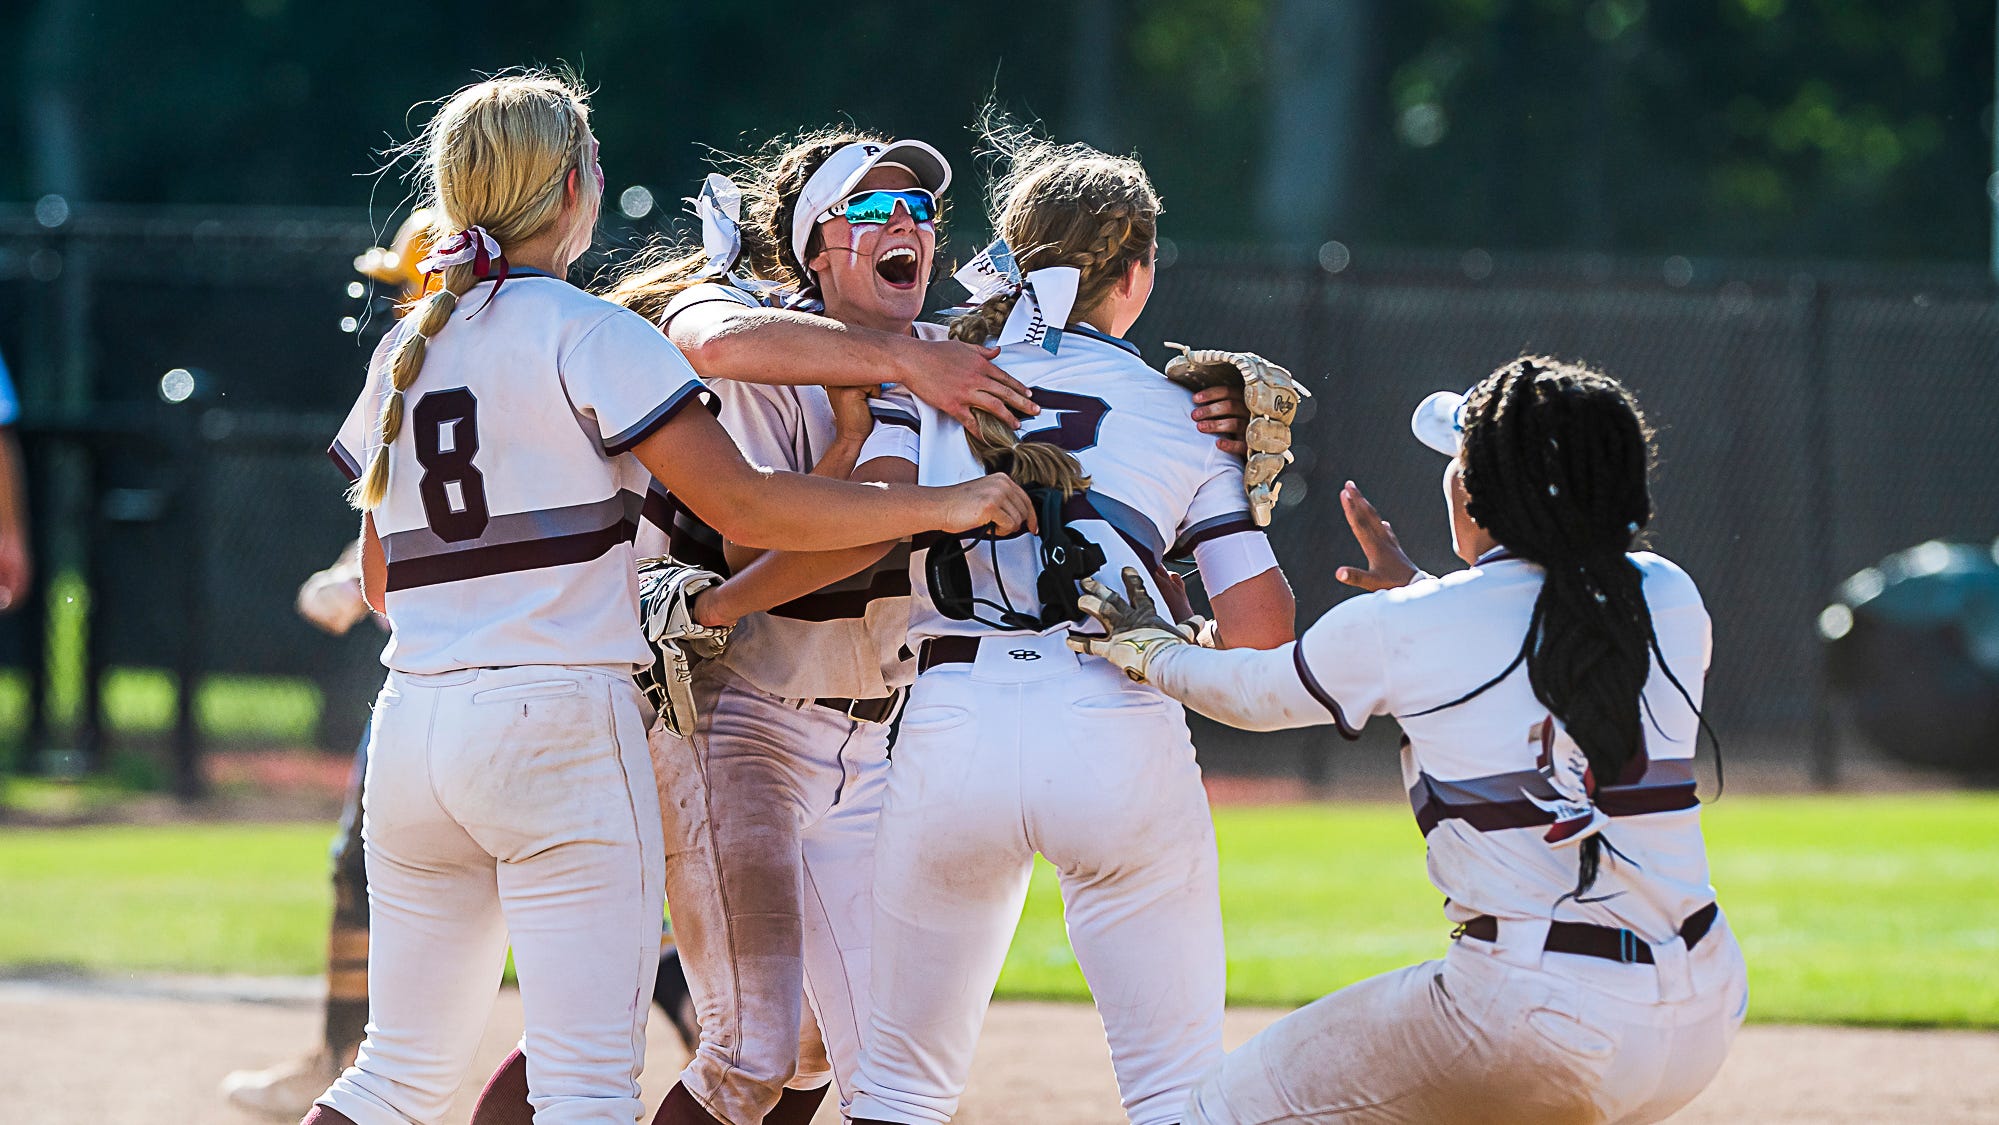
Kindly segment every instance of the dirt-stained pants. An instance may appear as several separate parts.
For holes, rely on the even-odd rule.
[[[829,1067],[845,1098],[859,1051],[870,972],[874,835],[887,773],[888,727],[858,722],[809,700],[783,699],[759,691],[722,666],[707,664],[695,671],[696,728],[686,739],[655,725],[650,740],[665,824],[668,908],[701,1025],[702,1042],[681,1077],[685,1087],[710,1113],[731,1125],[758,1125],[786,1087],[811,1088],[826,1083]]]

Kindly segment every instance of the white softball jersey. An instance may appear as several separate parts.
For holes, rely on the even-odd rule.
[[[1195,708],[1222,717],[1261,715],[1260,729],[1332,722],[1351,737],[1370,715],[1392,716],[1406,734],[1401,759],[1409,800],[1426,841],[1430,879],[1448,898],[1446,913],[1456,923],[1486,914],[1503,919],[1559,919],[1629,929],[1656,943],[1670,939],[1687,917],[1714,901],[1695,795],[1694,759],[1703,682],[1711,652],[1711,624],[1695,584],[1681,568],[1654,553],[1633,553],[1664,661],[1688,694],[1684,699],[1655,661],[1643,691],[1645,752],[1589,801],[1579,801],[1579,749],[1532,693],[1525,664],[1475,698],[1444,707],[1504,670],[1520,650],[1542,582],[1542,568],[1498,549],[1470,569],[1351,599],[1331,609],[1295,644],[1264,654],[1212,653],[1180,665],[1177,649],[1160,655],[1150,677]],[[1582,901],[1575,899],[1579,852],[1564,834],[1592,814],[1608,817],[1600,876]]]
[[[712,399],[678,350],[646,319],[547,275],[517,271],[502,287],[483,281],[462,297],[449,325],[427,344],[423,367],[405,395],[404,422],[391,450],[388,496],[372,514],[387,557],[387,613],[394,631],[381,659],[392,670],[414,673],[539,664],[639,666],[653,658],[639,627],[632,543],[650,475],[628,451],[691,404]],[[377,421],[389,384],[387,362],[395,341],[415,327],[405,319],[374,354],[367,383],[328,454],[351,479],[360,477],[379,443]]]
[[[1095,577],[1122,592],[1122,568],[1137,568],[1157,603],[1164,605],[1159,582],[1167,560],[1195,555],[1211,594],[1277,565],[1264,534],[1255,526],[1245,499],[1241,464],[1189,421],[1193,395],[1145,365],[1134,345],[1080,325],[1064,331],[1056,354],[1032,343],[1007,345],[995,363],[1028,387],[1041,412],[1022,427],[1021,441],[1046,441],[1073,452],[1093,482],[1088,490],[1069,499],[1063,511],[1073,527],[1103,549],[1107,560]],[[876,411],[878,423],[860,458],[895,457],[918,464],[919,484],[939,486],[975,479],[986,472],[970,449],[961,424],[925,404],[894,394]],[[995,543],[978,542],[966,557],[976,596],[1032,615],[1040,611],[1036,582],[1041,569],[1035,536],[1020,534]],[[977,621],[949,619],[936,610],[923,571],[927,545],[919,538],[911,563],[912,599],[909,645],[937,636],[1005,634]],[[1070,622],[1040,630],[1040,636],[1067,632]],[[1212,560],[1228,559],[1223,576]]]
[[[909,610],[908,548],[899,545],[874,566],[814,593],[742,619],[733,631],[728,651],[718,660],[761,690],[785,698],[845,697],[867,699],[884,697],[914,678],[914,662],[903,649]],[[837,429],[830,401],[823,387],[764,385],[715,378],[707,384],[719,400],[719,419],[752,465],[807,474],[833,442]],[[653,481],[638,538],[639,556],[669,554],[681,561],[729,574],[720,536]],[[681,292],[664,312],[663,326],[682,310],[703,302],[724,301],[755,307],[773,303],[733,286],[710,282]],[[934,324],[917,324],[917,335],[942,339],[946,330]]]

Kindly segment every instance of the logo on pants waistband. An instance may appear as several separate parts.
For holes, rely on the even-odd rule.
[[[1031,649],[1016,649],[1009,651],[1008,655],[1014,660],[1023,661],[1041,660],[1041,653]]]

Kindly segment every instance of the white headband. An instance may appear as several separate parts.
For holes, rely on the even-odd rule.
[[[970,302],[976,306],[1005,293],[1015,293],[1019,296],[996,342],[1001,346],[1023,342],[1032,343],[1056,354],[1080,286],[1080,269],[1066,266],[1047,267],[1023,274],[1007,242],[1001,237],[985,248],[953,277],[971,292]]]
[[[936,148],[917,140],[899,140],[885,144],[869,141],[853,142],[835,151],[815,170],[799,193],[791,223],[791,246],[802,269],[808,258],[807,248],[821,215],[851,194],[859,182],[875,167],[886,164],[909,170],[920,186],[942,199],[953,177],[949,163]]]

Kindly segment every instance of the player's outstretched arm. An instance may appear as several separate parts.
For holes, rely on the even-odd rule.
[[[992,524],[1004,533],[1033,522],[1033,511],[1024,491],[1004,476],[989,476],[946,488],[841,482],[786,472],[764,472],[750,465],[721,425],[704,410],[684,410],[632,449],[643,465],[702,520],[731,541],[754,547],[830,551],[901,539],[925,530],[966,531]]]
[[[697,623],[709,627],[732,625],[748,614],[764,611],[815,592],[862,571],[879,561],[896,543],[890,541],[837,551],[766,551],[737,569],[727,581],[700,594],[692,606]],[[882,457],[861,465],[854,471],[855,480],[885,484],[913,485],[916,479],[916,466],[899,458]]]
[[[921,400],[970,426],[974,406],[1011,421],[1040,413],[1023,385],[991,362],[997,351],[950,340],[926,340],[842,323],[831,318],[791,310],[751,308],[720,300],[693,305],[673,316],[666,334],[702,376],[765,384],[859,386],[899,383]]]
[[[1106,638],[1070,633],[1070,648],[1110,660],[1135,681],[1149,683],[1205,716],[1241,729],[1268,731],[1336,722],[1334,715],[1304,684],[1294,661],[1295,641],[1270,650],[1201,648],[1179,630],[1156,615],[1137,572],[1125,568],[1126,597],[1088,578],[1079,606],[1108,630]]]

